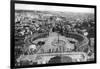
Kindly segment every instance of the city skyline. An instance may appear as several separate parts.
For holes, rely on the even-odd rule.
[[[90,8],[76,7],[67,7],[57,6],[53,6],[45,5],[47,6],[43,5],[37,5],[23,4],[17,4],[16,2],[15,6],[15,10],[32,10],[45,11],[54,11],[67,12],[74,12],[78,13],[76,12],[83,13],[94,13],[94,8]]]

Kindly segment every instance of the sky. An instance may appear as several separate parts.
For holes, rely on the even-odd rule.
[[[38,5],[32,4],[34,5],[30,4],[20,4],[16,3],[15,6],[15,10],[33,10],[46,11],[54,11],[67,12],[74,12],[87,13],[94,13],[94,8],[90,8],[76,7],[71,7],[67,6],[69,7],[65,6],[67,7],[60,6],[56,6],[42,5]]]

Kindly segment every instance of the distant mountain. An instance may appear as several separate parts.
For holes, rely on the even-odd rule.
[[[78,13],[74,12],[67,12],[53,11],[46,11],[32,10],[15,10],[16,13],[23,13],[36,14],[34,15],[40,14],[41,15],[50,14],[54,16],[59,16],[67,18],[65,19],[70,19],[74,20],[79,19],[89,18],[94,19],[94,14],[92,13],[82,13],[76,12]]]

